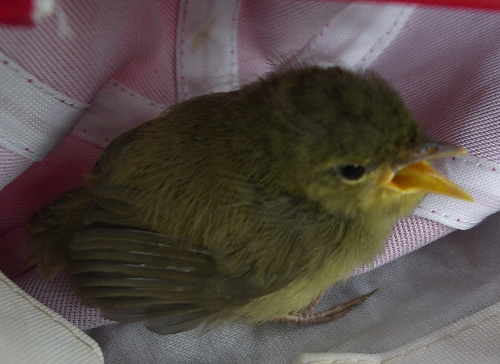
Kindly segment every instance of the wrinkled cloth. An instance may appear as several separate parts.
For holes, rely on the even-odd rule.
[[[428,196],[410,217],[398,223],[384,250],[371,265],[359,268],[356,273],[366,272],[411,252],[458,229],[470,229],[500,209],[500,125],[497,120],[500,108],[500,49],[498,45],[500,30],[500,13],[457,9],[425,8],[412,5],[400,5],[272,0],[218,1],[131,1],[111,0],[95,2],[67,1],[55,2],[53,14],[29,28],[0,26],[0,186],[0,269],[23,289],[83,330],[110,323],[93,310],[83,307],[71,293],[64,273],[49,283],[23,263],[22,249],[26,239],[25,226],[29,216],[64,192],[81,185],[105,146],[117,135],[159,114],[169,106],[199,94],[231,90],[256,79],[270,70],[269,63],[277,54],[291,55],[301,60],[326,66],[335,64],[354,69],[373,68],[396,88],[431,138],[467,147],[469,155],[439,161],[437,168],[474,196],[474,204],[439,196]]]

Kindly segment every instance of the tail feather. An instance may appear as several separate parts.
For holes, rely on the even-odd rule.
[[[30,237],[27,248],[26,257],[28,261],[33,264],[37,264],[37,268],[40,274],[47,278],[51,278],[58,272],[65,267],[69,258],[69,250],[71,241],[74,235],[81,225],[84,215],[92,203],[93,197],[88,188],[82,188],[70,192],[66,195],[57,200],[52,204],[44,208],[32,217],[29,221],[27,226]]]

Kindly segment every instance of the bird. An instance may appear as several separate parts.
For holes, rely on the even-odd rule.
[[[242,321],[254,325],[279,321],[312,324],[331,321],[367,299],[374,291],[321,312],[315,311],[315,305],[330,286],[346,280],[354,268],[371,261],[382,249],[397,220],[409,215],[429,192],[470,201],[471,196],[433,168],[432,160],[467,153],[460,147],[435,141],[425,136],[419,124],[396,91],[375,72],[295,63],[280,67],[237,90],[198,96],[172,106],[158,117],[118,136],[106,148],[83,187],[70,192],[35,214],[28,223],[30,260],[38,265],[38,271],[48,279],[65,267],[72,289],[85,305],[99,308],[103,317],[120,322],[144,322],[151,331],[161,334],[173,334],[203,326],[210,327]]]

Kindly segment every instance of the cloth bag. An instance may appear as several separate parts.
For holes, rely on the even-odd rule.
[[[494,240],[496,214],[487,223],[477,224],[500,209],[500,127],[497,121],[500,86],[500,13],[495,11],[426,7],[410,4],[376,4],[279,0],[203,1],[117,1],[82,2],[70,1],[30,2],[31,10],[9,18],[9,23],[34,23],[31,27],[5,25],[0,27],[0,184],[0,269],[26,292],[102,343],[110,344],[106,356],[108,362],[156,362],[157,357],[169,358],[168,362],[263,362],[345,360],[301,355],[308,352],[337,351],[339,325],[344,332],[357,333],[350,343],[360,352],[372,338],[360,334],[368,322],[382,321],[387,306],[397,310],[397,302],[398,292],[379,293],[378,303],[364,305],[369,321],[361,309],[337,322],[314,328],[277,328],[267,325],[254,329],[241,324],[205,335],[186,333],[166,338],[149,333],[139,325],[111,325],[94,309],[84,308],[70,290],[64,272],[49,282],[40,277],[22,258],[26,222],[30,215],[63,193],[81,184],[106,145],[117,135],[153,117],[171,105],[200,94],[235,89],[269,71],[268,60],[279,52],[322,65],[336,64],[355,69],[373,68],[398,90],[429,136],[467,148],[469,155],[438,161],[438,169],[474,196],[474,204],[433,195],[426,198],[412,216],[398,223],[384,250],[370,266],[360,267],[354,274],[364,273],[325,297],[324,302],[341,302],[383,281],[383,288],[400,286],[397,282],[407,282],[405,290],[426,296],[417,279],[404,279],[421,273],[439,280],[440,275],[431,269],[433,260],[420,260],[419,256],[437,254],[433,246],[405,255],[441,238],[440,244],[462,242],[463,236],[471,236],[471,246],[486,234]],[[489,295],[471,311],[450,313],[445,319],[429,309],[427,330],[410,330],[402,347],[436,330],[474,313],[497,302],[498,292],[488,289]],[[371,346],[368,353],[392,353],[361,360],[396,360],[395,345]],[[456,252],[452,266],[461,268],[464,276],[480,269]],[[7,292],[14,290],[39,309],[46,310],[6,280]],[[439,301],[431,297],[423,305],[437,306],[456,296],[442,294]],[[220,344],[211,351],[227,355],[211,357],[206,350],[213,342]],[[1,333],[3,346],[8,344],[12,327]],[[478,249],[463,243],[466,258]],[[396,268],[405,272],[399,277],[389,274]],[[15,317],[9,304],[4,317]],[[403,322],[416,323],[402,313]],[[294,339],[294,350],[284,343]],[[152,353],[150,342],[161,348]],[[418,260],[420,270],[411,269]],[[98,346],[91,346],[93,353],[99,352]],[[486,1],[482,6],[495,7]],[[131,345],[140,349],[130,352]]]

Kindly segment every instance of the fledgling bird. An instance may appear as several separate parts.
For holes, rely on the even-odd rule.
[[[66,265],[73,290],[87,305],[99,307],[104,317],[121,322],[145,321],[151,330],[164,334],[192,329],[205,322],[209,324],[240,320],[255,324],[276,320],[304,323],[325,322],[341,315],[370,294],[323,312],[312,312],[312,308],[324,291],[337,282],[346,279],[354,267],[370,261],[382,248],[395,222],[410,213],[427,193],[439,193],[471,201],[469,195],[431,167],[429,160],[464,153],[464,149],[429,141],[425,138],[420,127],[395,91],[374,72],[351,72],[338,67],[322,68],[310,65],[301,65],[288,69],[280,69],[236,91],[199,96],[174,106],[161,116],[117,137],[106,149],[84,187],[65,196],[33,217],[29,224],[33,259],[38,262],[40,272],[49,277]]]

